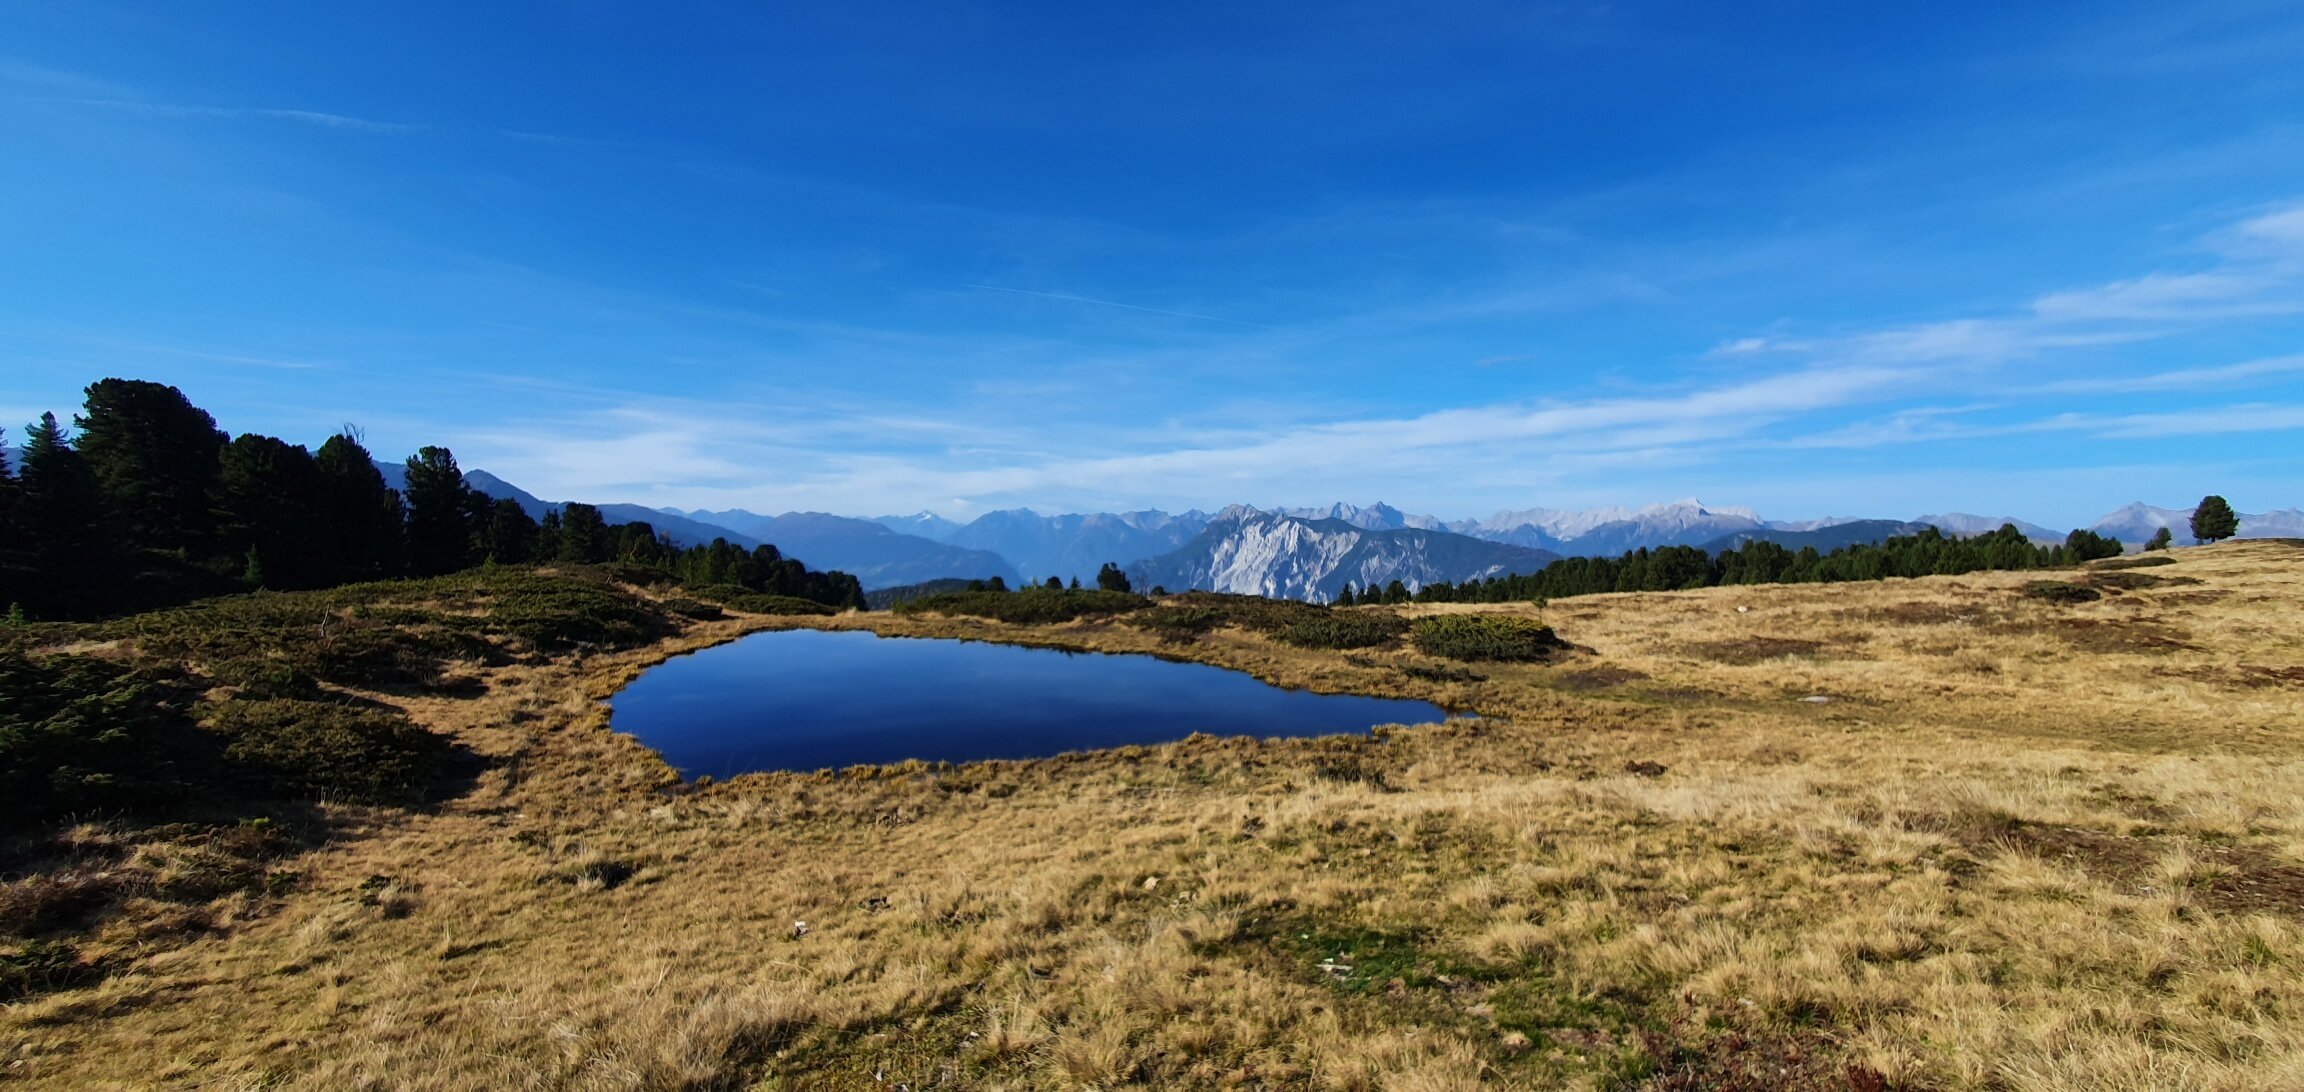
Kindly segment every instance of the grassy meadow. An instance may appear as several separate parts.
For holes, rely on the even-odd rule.
[[[0,899],[0,950],[27,986],[0,1007],[0,1083],[32,1088],[529,1089],[2004,1089],[2304,1089],[2304,543],[2253,540],[2051,572],[1593,596],[1534,606],[1429,605],[1310,614],[1185,596],[1137,611],[1020,623],[931,611],[762,616],[596,576],[569,607],[540,575],[518,585],[348,589],[218,608],[256,637],[211,621],[35,627],[11,639],[36,655],[179,665],[215,702],[326,702],[440,737],[440,787],[416,803],[323,790],[292,815],[152,829],[91,815],[14,848]],[[1314,740],[1194,739],[1026,762],[870,767],[685,786],[645,748],[608,730],[604,699],[654,662],[766,627],[851,628],[1169,656],[1233,667],[1286,686],[1434,700],[1484,717]],[[383,626],[423,635],[424,660],[380,638],[328,659],[328,645]],[[278,763],[271,735],[242,749]]]

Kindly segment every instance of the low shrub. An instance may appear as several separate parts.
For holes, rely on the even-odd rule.
[[[728,609],[745,613],[796,616],[829,616],[839,613],[837,608],[808,599],[760,592],[735,584],[716,584],[688,588],[690,595]]]
[[[715,620],[725,617],[724,611],[717,605],[683,597],[672,597],[662,601],[663,608],[671,613],[684,617],[697,620]]]
[[[1271,599],[1257,596],[1201,591],[1189,591],[1170,598],[1167,607],[1200,609],[1214,612],[1219,620],[1210,627],[1236,626],[1256,632],[1275,633],[1294,623],[1326,618],[1333,613],[1327,606],[1290,600]]]
[[[1034,587],[1012,592],[966,591],[926,596],[894,605],[898,613],[935,613],[986,618],[1014,624],[1052,624],[1087,617],[1113,616],[1143,610],[1151,605],[1149,600],[1131,593],[1101,590]]]
[[[294,699],[228,701],[208,708],[208,725],[227,739],[223,756],[259,791],[365,803],[388,804],[414,802],[432,785],[448,752],[448,741],[394,712]]]
[[[1567,647],[1550,626],[1525,618],[1480,614],[1433,616],[1416,621],[1411,635],[1416,649],[1426,654],[1464,661],[1532,661],[1546,659],[1552,651]]]
[[[0,953],[0,1003],[10,1002],[40,993],[90,984],[102,976],[102,968],[83,961],[76,947],[66,943],[50,941],[32,941]]]
[[[2094,563],[2088,566],[2091,570],[2098,571],[2119,570],[2163,566],[2176,564],[2178,559],[2162,554],[2119,558]]]
[[[2054,603],[2073,604],[2097,601],[2102,598],[2101,592],[2094,588],[2074,583],[2054,581],[2036,581],[2026,585],[2021,593],[2025,596]]]
[[[1409,628],[1406,620],[1388,613],[1334,612],[1325,617],[1311,618],[1289,623],[1278,631],[1277,638],[1282,642],[1300,647],[1322,649],[1356,649],[1388,644],[1398,639]]]
[[[1224,613],[1212,607],[1197,605],[1163,605],[1136,612],[1127,619],[1127,624],[1152,632],[1169,641],[1188,641],[1220,627],[1226,620]]]
[[[177,691],[167,677],[87,656],[61,655],[37,658],[0,653],[0,801],[0,827],[34,823],[70,812],[137,810],[177,798],[186,792],[179,775],[196,744]]]

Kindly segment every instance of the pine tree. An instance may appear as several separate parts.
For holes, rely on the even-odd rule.
[[[0,429],[0,603],[15,603],[19,585],[25,572],[22,562],[18,556],[22,535],[16,522],[19,487],[9,459],[4,429]]]
[[[410,572],[421,577],[459,571],[473,562],[470,492],[450,449],[428,445],[407,461],[407,545]]]
[[[2172,531],[2169,527],[2161,526],[2145,544],[2143,548],[2146,552],[2168,550],[2172,544],[2173,536]]]
[[[1335,605],[1342,606],[1352,606],[1356,605],[1355,597],[1352,585],[1347,581],[1340,589],[1335,599]]]
[[[596,563],[608,561],[613,555],[615,544],[599,509],[595,506],[578,502],[572,502],[564,506],[560,514],[559,541],[556,559],[564,562],[579,563]]]
[[[214,492],[214,523],[221,552],[244,559],[240,578],[245,582],[280,589],[319,587],[334,581],[328,541],[321,532],[326,494],[319,469],[307,449],[267,436],[244,434],[227,445],[220,456]],[[250,579],[249,570],[259,571],[261,579]]]
[[[117,521],[129,549],[173,554],[196,563],[216,558],[209,497],[226,437],[209,414],[192,405],[177,388],[152,382],[108,378],[86,387],[86,413],[75,421],[80,433],[73,446],[92,474],[108,512]]]
[[[319,526],[315,530],[328,563],[326,581],[330,584],[387,578],[403,571],[405,513],[399,493],[388,487],[370,452],[349,427],[324,442],[314,457],[320,488]]]
[[[2219,495],[2210,495],[2203,498],[2192,514],[2190,528],[2193,536],[2197,542],[2210,543],[2232,537],[2236,534],[2239,526],[2237,515],[2226,500]]]
[[[1131,591],[1131,585],[1125,573],[1114,563],[1105,562],[1095,577],[1099,590],[1125,592]]]
[[[17,521],[21,579],[11,598],[35,614],[45,616],[83,616],[111,607],[117,596],[109,592],[110,540],[99,528],[104,506],[93,474],[66,437],[53,413],[45,413],[29,433],[18,482]]]
[[[540,531],[539,524],[514,499],[496,499],[489,510],[483,533],[483,556],[500,564],[524,564],[534,559]]]

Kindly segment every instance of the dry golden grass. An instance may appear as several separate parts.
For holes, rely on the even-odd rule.
[[[1585,651],[1542,665],[1478,664],[1447,679],[1403,670],[1437,665],[1406,649],[1310,652],[1231,629],[1171,645],[1115,621],[1023,630],[979,621],[881,615],[712,622],[648,652],[490,671],[484,695],[398,702],[494,761],[474,789],[434,811],[363,813],[357,832],[305,856],[301,889],[199,941],[150,949],[102,984],[0,1008],[0,1072],[31,1087],[398,1088],[2014,1088],[2304,1089],[2304,547],[2246,542],[2189,550],[2090,604],[2024,598],[2022,573],[1562,600],[1542,615]],[[1433,698],[1492,718],[1299,742],[1207,738],[1038,761],[752,776],[686,794],[644,748],[607,731],[599,700],[652,661],[757,628],[799,624],[1156,652],[1240,668],[1288,685]]]

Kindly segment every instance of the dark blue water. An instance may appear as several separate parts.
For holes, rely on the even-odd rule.
[[[795,630],[763,633],[666,662],[644,674],[613,698],[612,724],[656,750],[685,775],[722,778],[747,771],[816,769],[911,759],[959,761],[1043,757],[1070,751],[1179,740],[1195,732],[1266,737],[1354,733],[1379,724],[1439,722],[1445,711],[1426,702],[1315,694],[1276,688],[1243,673],[1143,656],[1090,654],[951,640],[881,638],[869,633]]]

